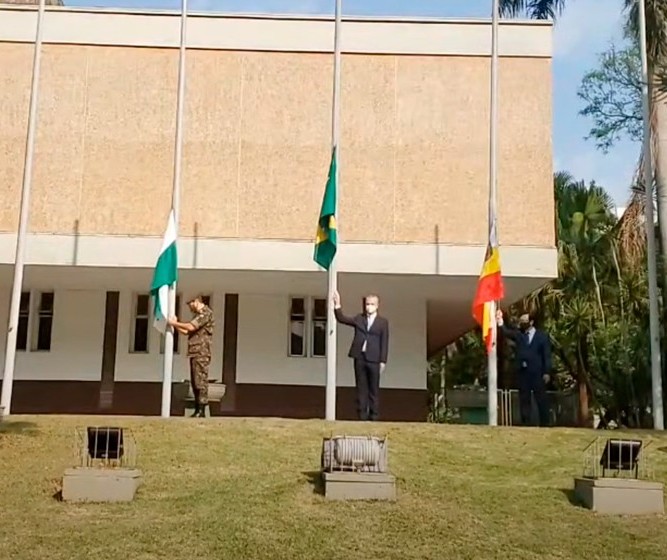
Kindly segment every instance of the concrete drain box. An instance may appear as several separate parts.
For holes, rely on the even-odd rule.
[[[388,472],[387,439],[370,436],[337,436],[323,440],[321,462],[321,467],[326,500],[396,500],[396,478]]]
[[[90,502],[128,502],[133,500],[142,481],[142,474],[136,465],[136,445],[130,431],[126,428],[112,427],[88,427],[76,430],[76,447],[78,455],[78,464],[66,470],[63,477],[62,490],[62,501],[75,503]]]
[[[584,469],[583,476],[575,477],[574,490],[577,501],[585,507],[600,514],[624,515],[664,514],[664,489],[663,484],[654,480],[651,465],[649,443],[645,444],[642,440],[617,438],[597,438],[584,449]]]

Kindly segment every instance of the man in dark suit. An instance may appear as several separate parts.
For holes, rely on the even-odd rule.
[[[540,426],[549,426],[549,406],[546,389],[550,380],[551,364],[551,355],[550,340],[548,334],[535,328],[533,315],[527,313],[520,316],[518,328],[505,325],[502,311],[498,310],[497,315],[497,323],[504,336],[514,342],[515,348],[515,359],[518,377],[520,410],[521,421],[523,425],[530,425],[532,407],[531,400],[531,392],[535,397],[536,404],[538,409]]]
[[[349,318],[342,311],[339,293],[335,292],[333,302],[336,321],[354,328],[354,335],[348,355],[353,359],[357,397],[357,408],[359,420],[377,421],[379,417],[379,394],[380,376],[383,372],[387,363],[388,351],[389,329],[387,319],[378,315],[379,299],[377,295],[369,295],[364,298],[365,312]]]

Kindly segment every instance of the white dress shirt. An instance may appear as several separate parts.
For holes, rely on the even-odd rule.
[[[367,325],[367,331],[369,331],[374,321],[377,314],[378,313],[374,313],[366,317]],[[366,351],[367,342],[365,340],[362,348],[362,352]]]

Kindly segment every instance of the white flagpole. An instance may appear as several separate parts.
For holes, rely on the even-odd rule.
[[[337,346],[337,325],[332,304],[333,296],[337,289],[337,255],[331,263],[328,273],[327,340],[326,365],[327,369],[326,376],[325,419],[331,421],[336,420],[336,400],[337,394],[336,390]],[[336,218],[338,226],[338,206],[340,183],[339,179],[340,173],[340,103],[341,81],[341,53],[340,40],[341,36],[342,0],[335,0],[334,51],[334,78],[332,112],[332,151],[335,150],[336,160],[336,175],[335,179],[336,191]],[[337,241],[340,245],[340,230],[337,230]]]
[[[660,335],[655,235],[654,230],[652,149],[650,115],[650,95],[648,85],[649,76],[647,54],[645,0],[639,0],[640,47],[642,67],[643,134],[645,203],[645,214],[647,241],[648,281],[649,296],[650,340],[652,382],[652,406],[654,429],[659,430],[664,430],[663,400],[662,390]]]
[[[183,127],[183,120],[186,74],[186,66],[185,62],[187,30],[187,0],[181,0],[181,24],[178,85],[174,157],[172,203],[176,230],[176,238],[178,243],[178,234],[182,169]],[[170,417],[173,370],[173,360],[174,330],[171,326],[166,328],[165,339],[161,417]],[[175,316],[176,282],[169,288],[168,307],[167,317]]]
[[[495,227],[497,200],[497,152],[498,90],[498,38],[499,16],[499,0],[492,0],[493,5],[492,22],[491,68],[490,117],[490,148],[489,171],[489,226],[490,230]],[[497,415],[498,401],[497,342],[496,305],[494,301],[490,306],[492,346],[488,356],[488,422],[490,426],[497,426],[498,420]]]
[[[4,416],[10,414],[15,364],[17,335],[20,307],[20,301],[23,282],[25,254],[25,244],[28,231],[30,204],[30,199],[32,184],[33,164],[41,66],[41,59],[45,0],[40,0],[38,9],[32,75],[24,167],[19,219],[15,252],[15,260],[5,352],[4,370],[2,386],[2,396],[0,402]]]

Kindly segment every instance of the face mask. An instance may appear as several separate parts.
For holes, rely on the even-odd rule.
[[[371,315],[376,312],[377,308],[375,305],[371,304],[367,304],[366,307],[366,313],[369,315]]]

